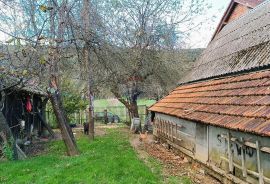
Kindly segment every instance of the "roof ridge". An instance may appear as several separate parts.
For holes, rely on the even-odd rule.
[[[225,27],[228,25],[232,24],[238,21],[239,21],[250,14],[263,6],[268,3],[270,3],[270,0],[265,0],[265,1],[261,3],[252,9],[251,9],[246,13],[242,15],[238,18],[228,23]]]
[[[183,90],[189,89],[193,89],[203,87],[214,86],[224,84],[236,83],[248,81],[258,80],[268,78],[270,78],[270,76],[263,76],[261,77],[249,79],[244,79],[237,81],[222,82],[214,84],[204,85],[195,86],[193,87],[180,89],[180,90],[176,88],[176,89],[171,92],[173,92]],[[261,71],[254,71],[256,72],[247,73],[240,76],[247,76]],[[225,77],[224,79],[231,78],[235,77],[233,76],[227,76],[229,77]],[[270,70],[266,70],[264,71],[268,71]],[[221,80],[223,79],[219,79],[217,80]],[[208,82],[210,81],[206,81],[204,82]]]
[[[230,113],[226,113],[211,111],[199,110],[193,109],[191,108],[190,110],[187,108],[178,107],[174,107],[174,109],[177,109],[186,110],[187,114],[185,115],[187,115],[193,112],[205,113],[210,114],[215,114],[229,116],[237,117],[241,117],[253,119],[253,118],[256,119],[261,119],[266,120],[264,121],[270,120],[270,117],[265,116],[261,116],[247,115],[246,116],[242,113],[234,114]],[[156,107],[167,108],[171,108],[173,107],[162,106],[158,106]],[[184,117],[183,119],[185,119]]]
[[[204,81],[216,80],[223,79],[229,77],[240,76],[238,75],[248,74],[250,72],[257,72],[270,70],[270,62],[269,64],[261,66],[258,66],[251,68],[238,71],[235,71],[228,73],[212,76],[199,79],[186,82],[181,83],[181,82],[178,83],[178,87],[179,86],[187,84],[193,84]]]

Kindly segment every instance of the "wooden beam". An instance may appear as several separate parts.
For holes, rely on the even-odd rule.
[[[178,124],[176,122],[175,135],[176,139],[178,139]]]
[[[259,173],[258,173],[254,171],[248,170],[247,168],[247,173],[250,175],[255,176],[253,177],[259,178]],[[268,178],[264,176],[263,175],[263,180],[268,183],[270,183],[270,178]],[[239,169],[243,169],[241,168],[243,167],[235,163],[232,164]],[[224,157],[220,157],[221,159],[227,161],[225,162],[229,162],[229,160],[228,159]]]
[[[241,155],[242,167],[242,171],[243,177],[245,177],[246,179],[247,175],[246,160],[245,154],[245,150],[244,145],[241,145]],[[242,137],[240,138],[241,142],[245,142],[244,141]]]
[[[261,166],[261,154],[259,141],[256,141],[256,145],[257,157],[257,165],[259,176],[259,184],[264,184],[263,176],[263,172]]]
[[[25,154],[17,144],[16,145],[18,157],[20,160],[23,160],[27,158],[27,156]]]
[[[231,140],[231,141],[236,143],[241,146],[243,144],[246,146],[256,149],[256,144],[248,141],[239,142],[237,138],[232,137]],[[263,152],[268,153],[270,154],[270,147],[262,147],[259,149]],[[222,134],[221,137],[222,138],[226,139],[227,141],[227,135]]]
[[[233,159],[231,147],[231,135],[228,131],[227,136],[227,145],[228,143],[227,147],[228,151],[229,165],[229,172],[233,173],[234,166],[233,163]]]
[[[44,126],[46,128],[53,138],[55,138],[55,135],[52,129],[48,123],[43,119],[42,115],[38,112],[37,113],[38,117]]]

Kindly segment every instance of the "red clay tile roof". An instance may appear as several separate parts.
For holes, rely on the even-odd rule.
[[[242,17],[228,24],[218,33],[214,39],[203,52],[200,58],[196,61],[194,69],[185,76],[180,82],[181,84],[194,81],[216,77],[222,75],[241,71],[263,66],[270,65],[270,26],[269,22],[270,18],[270,1],[267,1],[259,5],[254,9],[250,11]]]
[[[155,104],[148,110],[178,117],[184,119],[218,126],[257,134],[264,136],[270,136],[270,70],[265,71],[255,72],[247,74],[229,77],[197,83],[183,85],[177,88],[166,97]]]

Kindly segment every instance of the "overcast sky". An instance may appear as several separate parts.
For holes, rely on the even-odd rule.
[[[230,0],[205,0],[213,5],[212,6],[211,10],[210,8],[207,15],[205,16],[210,17],[215,16],[214,22],[208,23],[209,22],[204,22],[202,27],[197,31],[195,31],[191,32],[191,34],[190,38],[187,42],[187,48],[202,48],[206,47],[210,40],[225,10],[229,4]],[[4,33],[0,32],[0,41],[4,41],[8,39],[8,36],[3,34]],[[205,19],[203,16],[202,19]]]
[[[192,32],[191,35],[190,39],[188,42],[188,47],[191,48],[202,48],[206,47],[210,40],[214,32],[224,13],[230,2],[230,0],[205,0],[208,1],[210,3],[212,3],[212,7],[209,11],[207,16],[209,17],[213,16],[217,17],[213,20],[215,21],[210,23],[204,23],[200,30],[198,31]]]

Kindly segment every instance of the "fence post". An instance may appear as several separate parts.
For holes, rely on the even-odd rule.
[[[108,120],[107,109],[104,109],[104,120],[105,124],[108,124]],[[112,121],[112,123],[113,123],[113,122]]]

